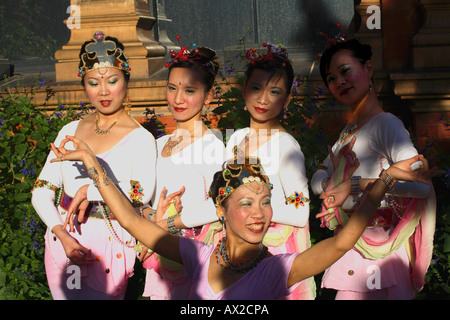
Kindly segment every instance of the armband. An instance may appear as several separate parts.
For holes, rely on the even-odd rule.
[[[287,198],[285,203],[288,204],[292,204],[294,205],[296,209],[300,206],[305,206],[305,204],[310,202],[310,200],[308,198],[304,197],[303,193],[296,192]]]
[[[36,189],[41,188],[45,188],[53,191],[56,192],[59,188],[55,186],[49,182],[45,180],[43,180],[37,179],[33,186],[31,191],[33,191]]]
[[[143,189],[141,186],[139,181],[135,181],[131,180],[130,182],[131,188],[129,192],[128,193],[130,197],[133,207],[139,207],[143,206],[142,199],[144,195],[143,193]]]

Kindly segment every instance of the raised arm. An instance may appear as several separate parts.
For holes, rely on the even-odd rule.
[[[76,161],[82,161],[88,171],[89,176],[94,182],[105,202],[114,214],[115,218],[119,221],[120,225],[145,246],[171,260],[182,263],[181,256],[179,250],[179,242],[178,237],[172,235],[168,232],[155,224],[137,214],[128,200],[117,188],[110,180],[97,160],[96,156],[84,142],[72,136],[67,136],[58,148],[52,144],[52,149],[57,158],[50,161],[55,162],[67,160]],[[159,209],[164,210],[164,206],[168,205],[171,200],[179,194],[174,193],[165,198],[163,193],[161,193],[160,204]],[[74,144],[75,151],[65,150],[65,144],[70,141]]]
[[[311,276],[321,273],[339,259],[348,251],[352,249],[366,228],[377,209],[378,204],[382,199],[387,189],[387,185],[379,179],[372,186],[370,190],[365,196],[355,213],[337,235],[331,238],[322,241],[297,256],[293,264],[288,280],[288,287]],[[428,179],[443,172],[434,168],[429,170],[427,161],[422,155],[417,156],[397,163],[393,165],[387,170],[387,174],[397,180],[408,181],[415,181],[429,184]],[[422,161],[424,165],[424,169],[417,171],[413,171],[410,165],[418,161]],[[331,197],[331,194],[326,195]]]

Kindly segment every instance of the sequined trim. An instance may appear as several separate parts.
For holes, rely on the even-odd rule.
[[[37,179],[33,186],[31,191],[33,191],[38,188],[46,188],[48,189],[56,192],[59,188],[55,186],[49,182],[45,180],[43,180]]]

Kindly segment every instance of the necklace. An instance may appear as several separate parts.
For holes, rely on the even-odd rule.
[[[217,263],[221,269],[225,272],[229,274],[242,273],[246,273],[258,265],[259,262],[263,260],[266,256],[269,249],[260,242],[258,250],[256,254],[253,258],[249,258],[245,263],[235,264],[231,263],[227,253],[226,246],[226,236],[224,238],[220,240],[216,247],[214,251]],[[221,264],[221,259],[224,261],[225,265]]]
[[[106,224],[107,228],[110,232],[114,239],[118,242],[123,246],[127,248],[135,248],[136,246],[135,240],[133,237],[131,241],[128,241],[124,242],[119,236],[114,228],[112,223],[110,219],[110,214],[109,216],[108,210],[105,209],[102,203],[99,202],[98,205],[100,208],[101,213]]]
[[[357,129],[359,122],[359,120],[356,121],[351,123],[346,126],[344,130],[341,134],[339,140],[341,145],[344,141],[345,143],[346,138],[350,135]]]
[[[165,145],[164,148],[164,152],[170,154],[171,154],[173,150],[177,148],[181,143],[183,140],[183,136],[181,136],[176,140],[178,141],[172,141],[172,137],[171,136]]]
[[[173,141],[171,136],[166,143],[163,148],[163,152],[171,155],[173,150],[177,149],[179,147],[183,140],[184,135],[180,135],[176,141]],[[190,137],[192,133],[195,129],[195,125],[194,128],[188,132],[188,134]]]
[[[96,124],[95,133],[98,135],[107,135],[109,134],[112,127],[117,123],[121,116],[121,114],[110,126],[110,127],[104,130],[101,130],[98,125],[99,120],[99,116],[97,111],[96,115],[96,119],[95,126]]]

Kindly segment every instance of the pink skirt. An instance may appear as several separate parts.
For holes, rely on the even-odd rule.
[[[133,249],[118,242],[108,227],[104,219],[90,218],[82,224],[74,223],[76,231],[70,234],[83,246],[90,250],[90,255],[97,260],[88,265],[75,265],[70,262],[59,239],[48,230],[45,236],[45,265],[48,283],[54,300],[68,300],[77,299],[92,300],[96,299],[107,300],[124,298],[129,277],[133,275],[134,264],[136,259],[136,253]],[[117,235],[122,242],[132,244],[134,240],[116,221],[112,219],[111,224]],[[59,207],[60,212],[64,211]]]
[[[357,250],[353,249],[348,252],[339,260],[326,270],[322,279],[322,287],[338,290],[337,299],[350,300],[358,299],[408,300],[414,298],[415,292],[411,280],[409,259],[404,246],[386,258],[375,260],[365,259]]]

